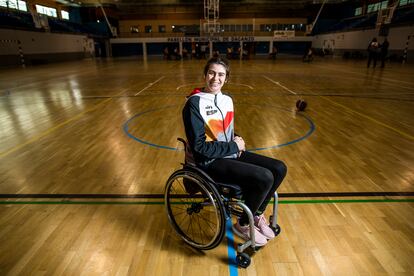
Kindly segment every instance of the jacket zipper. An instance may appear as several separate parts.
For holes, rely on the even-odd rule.
[[[224,117],[222,112],[220,108],[218,107],[217,102],[217,94],[216,94],[214,99],[214,103],[218,110],[220,111],[222,118],[223,132],[227,143],[228,142],[229,142],[227,138],[225,127],[224,121]]]

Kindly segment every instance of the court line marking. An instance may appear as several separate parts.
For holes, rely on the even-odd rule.
[[[264,75],[263,76],[264,78],[281,87],[292,94],[297,95],[297,93],[280,84],[280,83],[275,81]]]
[[[0,194],[0,198],[42,198],[77,199],[160,199],[164,198],[164,194],[95,194],[47,194],[44,193],[40,194]],[[321,198],[332,197],[414,197],[414,192],[403,192],[405,191],[395,192],[390,191],[388,192],[324,192],[284,193],[278,193],[279,198],[299,198],[308,197],[313,198],[317,197]]]
[[[79,201],[62,200],[58,201],[0,201],[0,205],[14,204],[17,205],[82,205],[163,205],[166,203],[163,201]],[[414,199],[408,199],[338,199],[308,200],[279,200],[277,204],[319,204],[358,203],[395,203],[414,202]],[[274,204],[273,199],[270,203],[270,204]]]
[[[85,110],[69,119],[37,135],[22,143],[15,146],[10,149],[3,152],[0,152],[0,159],[26,146],[32,143],[37,141],[53,132],[54,131],[61,128],[66,125],[72,122],[77,120],[87,113],[94,111],[106,103],[112,100],[112,98],[107,98],[109,99],[104,100],[93,107],[89,108],[90,109]],[[119,93],[115,95],[118,96],[125,92],[129,90],[132,85],[127,88],[123,90]]]
[[[74,71],[73,73],[61,72],[59,74],[60,76],[53,77],[54,80],[59,79],[67,78],[71,76],[83,75],[91,73],[96,72],[96,68],[94,67],[92,68],[86,68],[82,71]],[[43,83],[49,81],[46,79],[42,80],[37,80],[32,82],[21,84],[10,88],[4,88],[4,90],[20,89],[25,87],[28,86],[36,85],[40,83]],[[114,67],[116,65],[111,64],[103,68],[99,68],[100,71],[109,69],[113,69],[110,67]],[[72,69],[68,70],[72,72]]]
[[[49,205],[53,204],[60,205],[126,205],[163,205],[166,203],[164,201],[148,202],[116,202],[111,201],[103,202],[91,201],[87,202],[65,201],[56,201],[52,202],[38,201],[17,201],[13,202],[7,201],[0,201],[0,205],[12,205],[10,204],[18,205],[16,204],[25,205]],[[414,199],[351,199],[349,200],[286,200],[278,201],[278,204],[326,204],[347,203],[397,203],[414,202]],[[227,246],[228,260],[229,270],[230,276],[238,276],[238,267],[236,261],[236,252],[234,242],[234,237],[232,229],[232,223],[231,219],[226,219],[226,230]],[[274,204],[273,199],[269,204]]]
[[[52,202],[38,201],[17,201],[13,202],[7,201],[0,201],[0,205],[6,205],[15,204],[26,205],[30,204],[33,205],[48,205],[52,204],[61,205],[127,205],[163,205],[166,203],[164,201],[138,202],[116,202],[106,201],[101,202],[93,201],[84,202],[68,201],[56,201]],[[331,200],[284,200],[278,201],[278,204],[334,204],[336,207],[336,203],[397,203],[414,202],[414,199],[360,199],[338,200]],[[226,219],[226,226],[227,249],[228,257],[228,263],[230,276],[238,276],[238,266],[236,262],[236,252],[234,242],[234,237],[232,229],[232,223],[231,219]],[[274,204],[273,199],[269,204]]]
[[[365,118],[378,124],[384,127],[394,131],[407,138],[414,141],[414,136],[411,135],[391,126],[380,121],[372,117],[359,112],[350,108],[346,106],[335,102],[324,96],[319,96],[323,99],[330,102],[331,103],[340,107],[351,113],[353,113]]]
[[[231,218],[227,218],[226,221],[226,231],[228,260],[229,272],[230,276],[237,276],[238,274],[238,266],[236,260],[236,251],[234,247],[234,239],[232,227],[232,222]]]
[[[151,83],[150,83],[145,87],[135,94],[135,96],[139,95],[139,94],[152,86],[164,78],[166,77],[164,76],[161,77],[155,81]]]
[[[176,90],[178,90],[184,87],[192,85],[197,85],[201,86],[204,84],[198,83],[191,83],[187,84],[183,84],[179,86],[177,86]],[[245,86],[252,90],[254,90],[254,89],[251,85],[239,83],[237,83],[230,82],[227,84],[232,85],[236,85]]]
[[[171,105],[163,107],[149,110],[138,113],[128,119],[123,125],[123,129],[125,134],[132,139],[140,143],[145,144],[149,146],[168,150],[181,151],[181,148],[176,148],[168,146],[160,145],[143,140],[141,138],[137,137],[130,133],[129,128],[129,123],[131,122],[140,116],[151,112],[158,111],[164,109],[172,108],[178,106],[182,105]],[[301,141],[308,138],[316,129],[315,125],[312,120],[308,116],[304,114],[298,113],[297,115],[301,116],[307,121],[309,125],[309,129],[306,134],[295,139],[284,143],[266,147],[248,148],[247,151],[252,151],[250,152],[278,148],[290,145]],[[261,105],[260,108],[268,107],[273,108],[278,108],[285,111],[292,112],[290,110],[269,105]],[[255,106],[254,104],[250,104],[250,106]]]
[[[178,90],[183,87],[187,86],[194,85],[202,86],[204,84],[198,83],[191,83],[187,84],[183,84],[179,86],[177,86],[176,90]]]
[[[373,76],[373,81],[386,85],[395,86],[412,90],[414,89],[413,87],[409,87],[387,83],[382,80],[385,80],[389,82],[393,82],[403,84],[407,84],[411,85],[414,84],[409,82],[383,77]],[[338,71],[339,72],[353,74],[355,75],[367,77],[367,74],[360,73],[358,72],[348,71],[332,68],[328,68],[323,66],[313,65],[313,66],[321,68],[328,70]],[[365,79],[359,79],[362,80],[367,80]]]
[[[56,130],[78,119],[88,112],[91,112],[95,110],[105,103],[111,100],[111,98],[105,100],[93,107],[84,111],[69,119],[37,135],[36,135],[25,142],[21,144],[15,146],[8,150],[4,152],[0,153],[0,158],[2,158],[38,140],[46,136]]]

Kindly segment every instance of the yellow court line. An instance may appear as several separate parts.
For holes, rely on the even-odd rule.
[[[68,124],[69,123],[74,121],[78,119],[82,116],[87,113],[95,110],[103,104],[111,100],[111,98],[105,100],[93,107],[84,111],[69,119],[47,130],[40,134],[33,137],[27,141],[12,148],[4,152],[0,153],[0,158],[2,158],[34,142],[46,136],[52,132]]]
[[[4,152],[0,153],[0,158],[2,158],[28,145],[46,136],[52,132],[78,119],[87,113],[95,110],[102,105],[112,100],[112,97],[101,102],[95,106],[82,112],[71,118],[35,136],[23,143],[15,146],[8,150]],[[115,97],[120,95],[128,90],[132,85],[131,86],[125,89],[124,89],[119,93],[115,95]]]
[[[370,120],[382,126],[394,131],[407,138],[411,140],[414,140],[414,136],[413,136],[402,131],[398,129],[388,125],[369,116],[354,110],[344,105],[337,103],[336,102],[329,99],[324,96],[319,96],[322,98],[334,104],[343,108],[348,111],[348,112],[353,113]]]

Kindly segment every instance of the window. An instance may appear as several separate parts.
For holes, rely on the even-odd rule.
[[[362,7],[359,7],[355,9],[355,11],[354,15],[357,16],[362,15]]]
[[[9,0],[8,3],[9,8],[13,9],[17,9],[18,7],[17,1],[15,0]]]
[[[25,1],[15,0],[0,0],[0,6],[3,7],[7,7],[11,9],[15,9],[23,11],[27,11],[27,6]]]
[[[165,33],[166,31],[166,26],[164,25],[159,25],[158,28],[159,33]]]
[[[69,13],[66,11],[62,10],[61,13],[61,18],[67,20],[69,20]]]
[[[414,4],[414,0],[400,0],[399,5],[402,6],[409,4]]]
[[[271,32],[272,30],[272,28],[270,24],[267,24],[266,26],[266,30],[267,32]]]
[[[151,33],[152,31],[152,26],[150,25],[146,25],[145,28],[145,33]]]
[[[368,13],[371,13],[377,11],[379,8],[379,4],[381,3],[375,3],[373,4],[369,4],[367,10]]]
[[[139,33],[139,26],[131,26],[130,28],[130,32],[133,33]]]
[[[21,1],[19,0],[18,3],[18,9],[23,11],[27,11],[27,6],[25,1]]]
[[[379,10],[386,9],[388,6],[388,0],[386,1],[379,2],[377,3],[369,4],[367,10],[368,14],[369,13],[375,12]]]
[[[177,25],[173,25],[172,28],[172,32],[177,33],[182,32],[183,26],[179,25],[175,26]]]
[[[36,9],[37,13],[42,14],[53,17],[57,17],[57,13],[55,8],[52,8],[39,5],[36,4]]]

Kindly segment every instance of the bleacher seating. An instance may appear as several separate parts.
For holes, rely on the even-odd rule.
[[[0,11],[0,27],[3,28],[23,29],[27,29],[31,30],[35,29],[35,27],[31,15],[26,13],[20,12],[8,12]]]
[[[53,17],[48,17],[50,32],[59,33],[67,33],[86,34],[92,37],[109,37],[110,35],[109,28],[107,32],[104,28],[97,28],[96,26],[88,24],[81,24],[65,20],[61,20]],[[17,29],[33,31],[44,31],[44,29],[40,29],[36,28],[31,14],[26,12],[15,11],[11,12],[0,11],[0,28],[9,29]]]
[[[377,12],[369,13],[370,14],[355,17],[351,17],[342,19],[337,22],[332,24],[332,22],[327,20],[320,20],[315,27],[313,32],[314,36],[316,34],[333,32],[365,29],[376,28],[377,16],[378,16]],[[391,22],[391,26],[395,25],[414,24],[414,9],[412,5],[407,7],[400,7],[395,10],[393,18]]]
[[[396,25],[404,24],[409,23],[413,24],[414,22],[414,8],[413,6],[409,6],[409,7],[400,8],[395,11],[391,24]]]

